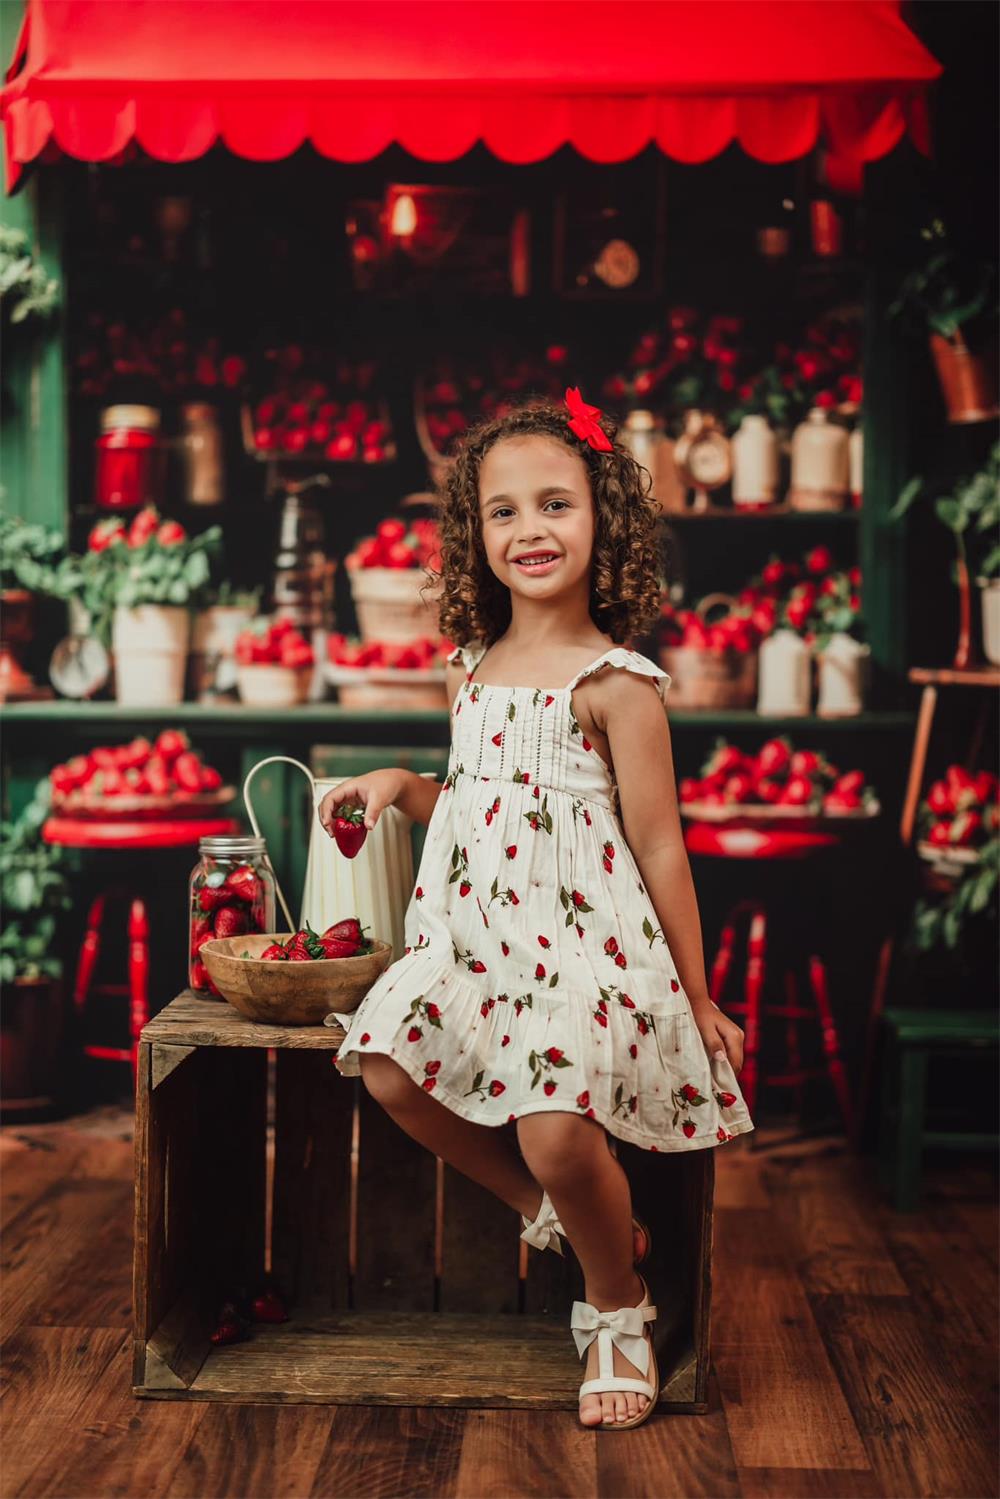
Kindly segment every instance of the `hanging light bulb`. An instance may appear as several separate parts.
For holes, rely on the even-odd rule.
[[[410,238],[416,230],[417,220],[416,206],[412,195],[404,193],[397,197],[393,205],[390,224],[390,231],[393,236],[399,238]]]

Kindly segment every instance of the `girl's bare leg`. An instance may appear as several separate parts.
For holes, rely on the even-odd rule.
[[[634,1268],[631,1196],[626,1173],[608,1148],[606,1132],[595,1120],[560,1112],[548,1112],[524,1116],[516,1125],[522,1154],[534,1178],[547,1190],[585,1275],[585,1299],[602,1312],[639,1304],[643,1294],[642,1284]],[[596,1425],[634,1415],[648,1403],[647,1397],[636,1392],[617,1391],[582,1397],[579,1416],[586,1425]],[[642,1377],[640,1371],[614,1347],[614,1373],[629,1377]],[[596,1339],[589,1348],[585,1379],[596,1378],[599,1372]]]
[[[360,1057],[361,1075],[366,1088],[405,1132],[463,1174],[480,1183],[513,1208],[534,1220],[541,1206],[542,1191],[508,1131],[463,1119],[424,1091],[394,1059],[384,1054],[371,1053]]]

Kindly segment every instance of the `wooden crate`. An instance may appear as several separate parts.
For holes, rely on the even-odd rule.
[[[282,1029],[250,1023],[225,1003],[202,1000],[187,990],[142,1031],[137,1101],[134,1290],[134,1392],[137,1396],[247,1403],[385,1404],[574,1409],[583,1372],[568,1325],[571,1301],[583,1296],[582,1274],[572,1253],[539,1252],[521,1241],[519,1215],[411,1140],[369,1096],[360,1078],[342,1078],[331,1062],[343,1032],[324,1027]],[[663,1405],[682,1411],[705,1411],[708,1355],[714,1152],[649,1153],[618,1141],[617,1154],[630,1179],[636,1208],[652,1228],[655,1252],[642,1268],[660,1312],[655,1329]],[[216,1349],[208,1337],[219,1302],[241,1283],[250,1285],[270,1268],[289,1302],[290,1322],[255,1326],[248,1341]]]

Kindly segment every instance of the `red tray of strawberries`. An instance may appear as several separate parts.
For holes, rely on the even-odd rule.
[[[797,749],[787,734],[769,740],[755,753],[747,753],[719,738],[702,766],[700,777],[682,777],[678,789],[681,816],[694,821],[802,830],[816,828],[823,824],[866,821],[880,816],[881,806],[873,787],[867,783],[861,770],[842,771],[817,749]]]
[[[236,798],[236,788],[224,785],[219,770],[205,764],[181,730],[165,729],[152,744],[142,736],[124,745],[102,746],[54,767],[50,773],[51,809],[56,817],[107,822],[139,822],[166,819],[191,821],[218,816],[220,810]]]

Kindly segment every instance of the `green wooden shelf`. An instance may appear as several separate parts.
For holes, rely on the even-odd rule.
[[[278,729],[290,735],[312,730],[400,724],[448,727],[447,709],[356,709],[325,702],[302,705],[292,709],[261,709],[240,704],[210,705],[188,702],[169,707],[132,707],[113,702],[82,702],[63,700],[7,704],[2,710],[2,721],[10,730],[22,725],[87,725],[208,726],[242,735],[257,729]],[[669,719],[672,728],[697,728],[742,729],[760,727],[777,732],[803,730],[875,730],[912,728],[917,710],[899,709],[874,710],[846,718],[763,716],[751,709],[742,710],[696,711],[670,710]]]

